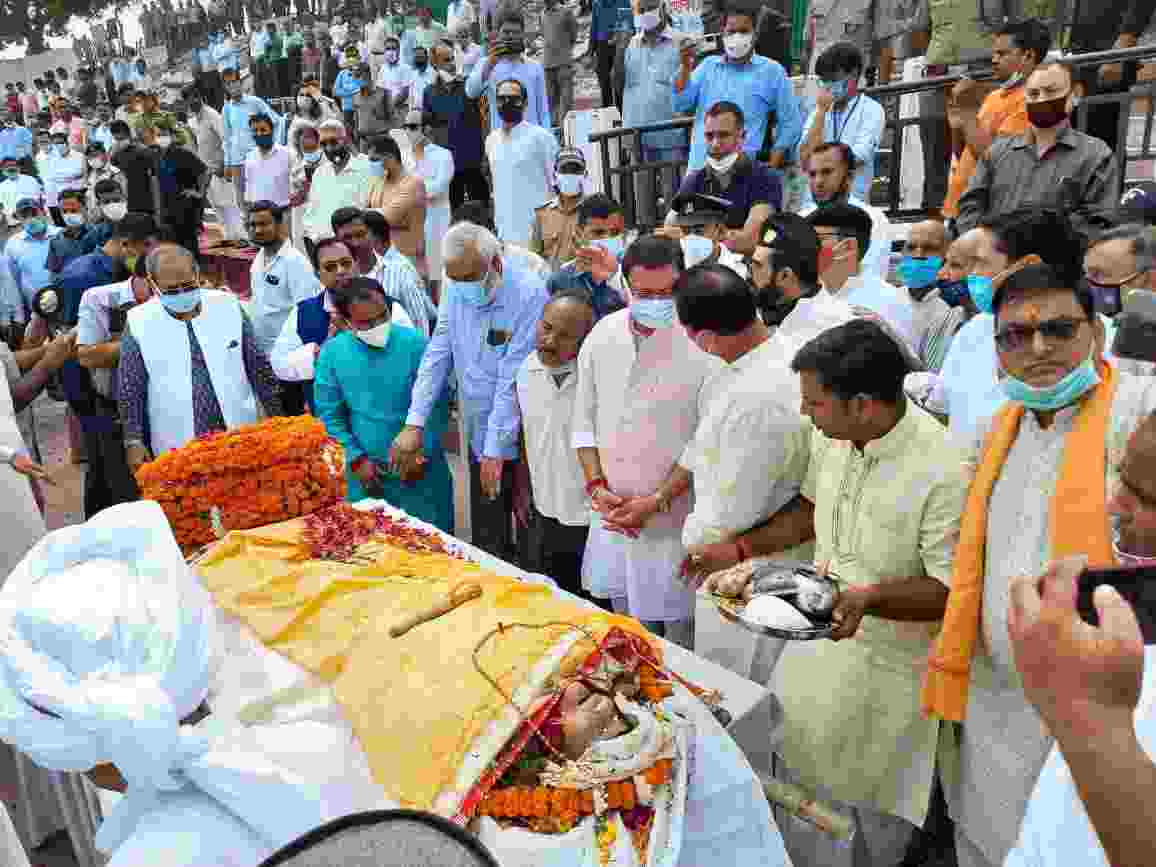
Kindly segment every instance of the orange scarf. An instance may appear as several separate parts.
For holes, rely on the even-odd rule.
[[[971,664],[979,637],[982,609],[989,500],[1011,448],[1017,438],[1024,407],[1012,402],[997,413],[968,493],[953,567],[952,584],[942,628],[929,662],[922,694],[923,711],[948,720],[963,722],[967,708]],[[1050,511],[1052,560],[1076,554],[1086,554],[1090,566],[1109,566],[1115,564],[1107,506],[1105,441],[1118,374],[1106,363],[1100,366],[1101,383],[1083,400],[1064,448],[1062,463]]]

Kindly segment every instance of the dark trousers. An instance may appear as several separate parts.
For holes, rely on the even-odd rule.
[[[451,206],[455,210],[467,200],[488,201],[490,197],[490,191],[489,184],[481,167],[477,166],[457,169],[452,177],[449,190]]]
[[[289,381],[279,380],[283,414],[287,416],[298,415],[304,415],[306,411],[306,383],[298,381]]]
[[[479,548],[508,562],[513,562],[516,557],[512,533],[514,480],[515,462],[510,460],[504,462],[499,496],[491,501],[482,491],[480,479],[480,462],[471,454],[469,461],[470,485],[470,520],[472,532],[472,543]]]
[[[607,107],[619,104],[613,85],[613,69],[618,50],[617,42],[613,40],[595,42],[595,70],[601,94],[602,106]]]
[[[1119,127],[1121,111],[1121,103],[1117,102],[1087,104],[1086,126],[1083,132],[1101,139],[1115,153],[1119,140]],[[1123,74],[1120,83],[1101,86],[1098,79],[1098,67],[1091,67],[1080,75],[1080,81],[1084,84],[1087,97],[1100,94],[1123,93],[1129,91],[1136,82],[1138,68],[1136,63],[1124,63]],[[1080,112],[1076,111],[1073,118],[1074,123],[1078,120]],[[1121,179],[1125,175],[1121,166]],[[1130,106],[1130,101],[1122,104]]]
[[[590,599],[581,586],[581,568],[589,530],[589,526],[569,526],[542,514],[533,506],[523,552],[523,569],[550,577],[563,589],[577,596]]]
[[[198,83],[206,103],[220,112],[223,105],[224,97],[223,81],[220,72],[216,70],[211,70],[199,73]]]
[[[164,219],[171,228],[171,240],[189,250],[196,260],[200,262],[199,237],[202,226],[203,206],[195,203],[164,214]]]
[[[122,429],[115,402],[98,396],[95,402],[96,415],[80,418],[88,464],[85,471],[84,508],[86,521],[107,507],[137,500],[140,494],[127,462]]]

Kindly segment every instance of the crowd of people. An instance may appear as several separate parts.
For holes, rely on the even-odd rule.
[[[1039,19],[1005,23],[989,38],[996,87],[965,79],[949,89],[945,125],[960,145],[933,217],[913,225],[894,263],[889,217],[870,203],[884,111],[859,89],[866,61],[856,45],[838,41],[818,56],[819,97],[804,109],[781,63],[755,52],[759,12],[739,4],[721,14],[721,52],[703,56],[674,37],[666,3],[594,4],[590,44],[605,104],[619,105],[628,126],[693,115],[691,139],[663,130],[643,137],[641,160],[687,162],[676,197],[660,209],[655,189],[639,184],[637,209],[592,188],[583,150],[560,146],[557,128],[571,107],[575,13],[555,0],[542,13],[543,58],[530,59],[525,14],[459,0],[445,13],[418,6],[412,18],[344,11],[327,22],[259,20],[246,38],[235,21],[171,35],[181,9],[152,10],[146,39],[195,39],[191,77],[170,88],[130,55],[109,65],[103,90],[92,71],[10,87],[0,144],[2,356],[18,446],[1,451],[4,489],[25,508],[0,552],[3,576],[43,533],[41,487],[50,475],[39,459],[32,402],[56,382],[77,424],[86,517],[138,497],[133,471],[193,438],[274,415],[313,412],[344,448],[349,499],[382,498],[452,534],[455,530],[453,452],[465,473],[472,543],[693,649],[697,589],[708,576],[761,556],[811,560],[842,581],[832,637],[809,652],[767,645],[759,680],[773,683],[784,714],[775,777],[801,785],[852,818],[858,842],[846,850],[799,822],[779,823],[795,865],[906,865],[930,846],[947,847],[960,865],[1103,864],[1144,864],[1152,833],[1139,814],[1155,789],[1147,752],[1131,736],[1142,651],[1133,615],[1112,592],[1098,592],[1101,626],[1082,624],[1071,604],[1078,556],[1093,566],[1156,565],[1155,352],[1149,339],[1156,307],[1156,188],[1120,195],[1122,169],[1108,143],[1071,125],[1081,91],[1070,66],[1047,60],[1054,37]],[[254,248],[247,298],[205,280],[206,235]],[[1096,777],[1100,762],[1128,781],[1116,789]]]

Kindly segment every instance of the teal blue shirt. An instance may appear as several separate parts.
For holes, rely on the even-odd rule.
[[[448,464],[442,445],[442,437],[448,425],[448,394],[445,389],[436,402],[424,429],[424,451],[427,461],[424,479],[408,484],[388,472],[390,446],[404,425],[410,406],[410,398],[427,340],[413,328],[393,325],[384,348],[369,347],[349,331],[342,333],[325,342],[315,365],[314,396],[316,413],[332,436],[343,444],[347,465],[347,497],[354,502],[369,495],[348,466],[363,456],[376,463],[385,501],[452,534],[453,530],[453,488]]]

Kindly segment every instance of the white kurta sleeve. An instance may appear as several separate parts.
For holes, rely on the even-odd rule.
[[[574,449],[597,447],[596,400],[596,389],[592,340],[587,339],[580,350],[578,358],[577,384],[572,425],[572,445]]]

